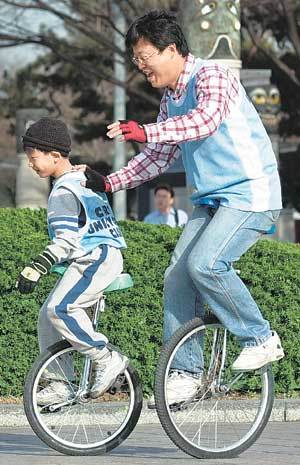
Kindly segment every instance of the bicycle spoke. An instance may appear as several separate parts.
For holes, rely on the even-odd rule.
[[[77,432],[79,428],[79,423],[76,427],[75,431],[72,438],[72,441],[73,443],[77,434]]]

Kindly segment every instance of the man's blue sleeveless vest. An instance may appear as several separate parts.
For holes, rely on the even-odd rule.
[[[271,142],[261,121],[253,105],[248,98],[243,87],[239,83],[239,94],[237,102],[215,133],[205,139],[179,143],[182,153],[183,163],[186,171],[187,183],[192,191],[191,200],[194,205],[205,204],[213,206],[221,205],[248,211],[263,211],[277,209],[281,209],[281,191],[276,159],[272,147]],[[186,114],[197,107],[196,86],[196,73],[207,63],[197,58],[191,78],[184,93],[177,101],[170,97],[167,102],[168,113],[169,117]]]

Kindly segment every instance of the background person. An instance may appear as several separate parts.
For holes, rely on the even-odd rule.
[[[145,216],[144,222],[150,224],[164,224],[168,225],[172,227],[183,226],[187,223],[188,219],[188,215],[182,210],[174,207],[174,190],[170,185],[166,184],[161,184],[156,186],[154,190],[154,199],[156,210],[152,212]]]

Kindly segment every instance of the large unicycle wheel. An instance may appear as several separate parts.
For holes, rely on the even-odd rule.
[[[101,455],[116,447],[129,436],[137,423],[141,413],[143,396],[140,382],[137,373],[130,364],[125,372],[118,377],[112,387],[101,397],[94,399],[90,397],[87,390],[83,391],[82,386],[82,379],[83,373],[87,366],[86,357],[77,351],[66,341],[61,341],[50,347],[36,359],[26,378],[24,390],[24,409],[30,425],[39,438],[52,448],[67,455]],[[67,387],[69,394],[68,398],[53,398],[42,405],[38,393],[52,382],[59,382]]]
[[[270,365],[259,370],[246,372],[236,372],[231,369],[232,363],[241,350],[236,343],[235,339],[218,321],[214,316],[203,320],[196,318],[190,321],[177,330],[161,352],[155,379],[155,400],[157,411],[161,424],[171,440],[181,449],[188,454],[198,458],[230,458],[236,456],[251,446],[259,437],[266,425],[271,414],[274,398],[274,386],[272,373]],[[169,404],[167,397],[167,378],[176,367],[176,358],[179,354],[189,357],[193,356],[196,364],[202,359],[202,365],[203,371],[197,392],[193,398],[185,402]]]

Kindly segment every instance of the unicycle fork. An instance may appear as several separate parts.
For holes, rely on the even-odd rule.
[[[92,367],[92,362],[90,358],[86,357],[83,368],[81,378],[79,384],[78,390],[77,397],[79,397],[81,401],[87,400],[90,396],[89,395],[89,389],[91,377]],[[105,310],[105,295],[101,294],[97,301],[91,309],[92,313],[91,318],[93,328],[96,332],[98,325],[99,317],[99,313],[103,313]]]

